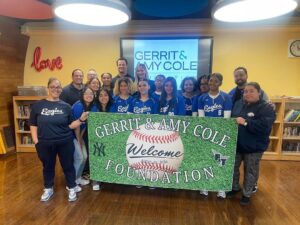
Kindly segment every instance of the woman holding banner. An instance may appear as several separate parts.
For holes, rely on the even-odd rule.
[[[97,112],[111,112],[111,108],[113,103],[113,100],[109,90],[105,88],[101,88],[97,94],[96,101],[95,100],[95,105],[97,108]],[[100,182],[96,181],[92,181],[92,189],[95,191],[99,191],[100,189]]]
[[[230,118],[231,114],[232,103],[231,100],[230,96],[224,92],[220,91],[219,87],[222,85],[223,76],[219,73],[213,73],[210,77],[208,84],[209,84],[209,89],[208,93],[206,93],[200,96],[198,102],[198,113],[199,117],[217,117]],[[222,199],[226,198],[226,192],[221,190],[217,192],[217,197]],[[200,193],[201,195],[208,196],[208,191],[204,190],[201,190]]]
[[[244,98],[244,105],[239,115],[236,119],[237,124],[239,125],[238,136],[237,149],[234,170],[232,191],[228,192],[227,195],[230,198],[235,196],[240,191],[239,180],[240,174],[239,170],[242,160],[244,163],[244,177],[242,193],[242,197],[239,204],[245,205],[249,204],[251,195],[258,178],[259,170],[259,164],[262,157],[263,153],[267,148],[269,144],[269,136],[276,117],[275,112],[272,106],[263,100],[260,99],[260,95],[261,89],[259,84],[255,82],[250,82],[245,87],[243,96]]]

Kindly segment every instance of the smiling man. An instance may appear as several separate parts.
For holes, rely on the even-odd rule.
[[[76,69],[72,71],[72,82],[68,85],[64,87],[60,96],[60,99],[64,101],[72,106],[75,102],[79,100],[80,98],[81,91],[84,85],[83,86],[83,81],[84,75],[82,70],[80,69]]]
[[[238,116],[242,108],[243,104],[243,95],[245,87],[247,83],[248,75],[247,69],[244,67],[237,67],[234,71],[234,79],[237,86],[230,91],[229,94],[232,98],[233,107],[232,110],[231,115],[232,117],[236,117]],[[262,90],[261,89],[260,98],[266,101],[268,101],[268,97],[264,91]]]
[[[116,63],[117,63],[118,75],[115,76],[112,80],[112,85],[114,88],[115,83],[118,79],[122,77],[126,77],[132,80],[133,83],[134,81],[134,77],[132,77],[132,76],[128,74],[128,64],[127,59],[121,57],[121,58],[118,59]]]

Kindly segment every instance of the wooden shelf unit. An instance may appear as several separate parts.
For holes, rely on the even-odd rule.
[[[13,98],[14,120],[15,136],[16,142],[16,151],[19,152],[34,152],[36,151],[34,145],[32,142],[31,136],[28,124],[30,110],[30,106],[35,102],[42,99],[46,98],[46,96],[14,96]]]
[[[270,101],[275,104],[276,120],[273,125],[272,132],[270,136],[270,144],[267,151],[263,154],[263,159],[270,160],[289,160],[300,161],[300,150],[296,148],[297,147],[298,142],[300,147],[300,122],[285,122],[284,119],[287,112],[292,109],[300,110],[300,99],[276,98],[274,98]],[[287,136],[284,132],[286,127],[298,127],[299,132],[298,135],[291,135]],[[297,143],[289,146],[291,147],[296,146],[292,149],[287,149],[288,143]]]

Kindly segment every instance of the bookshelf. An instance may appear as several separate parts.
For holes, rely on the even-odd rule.
[[[14,96],[13,98],[14,120],[15,134],[16,144],[16,151],[19,152],[35,152],[35,148],[31,137],[29,124],[29,120],[31,105],[38,100],[45,98],[47,97],[45,96]]]
[[[292,115],[292,112],[297,113],[298,110],[300,114],[300,99],[280,98],[274,98],[270,101],[275,104],[276,120],[273,125],[272,131],[270,137],[270,144],[267,150],[263,156],[263,159],[270,160],[289,160],[300,161],[300,121],[294,121],[297,120],[297,115]]]

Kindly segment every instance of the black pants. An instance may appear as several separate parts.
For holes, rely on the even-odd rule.
[[[74,144],[72,139],[68,140],[61,142],[38,142],[36,146],[37,154],[43,165],[43,169],[44,185],[45,188],[50,188],[54,186],[55,168],[56,160],[56,156],[58,155],[65,177],[68,188],[74,188],[76,185],[75,180],[76,178],[74,164]]]

